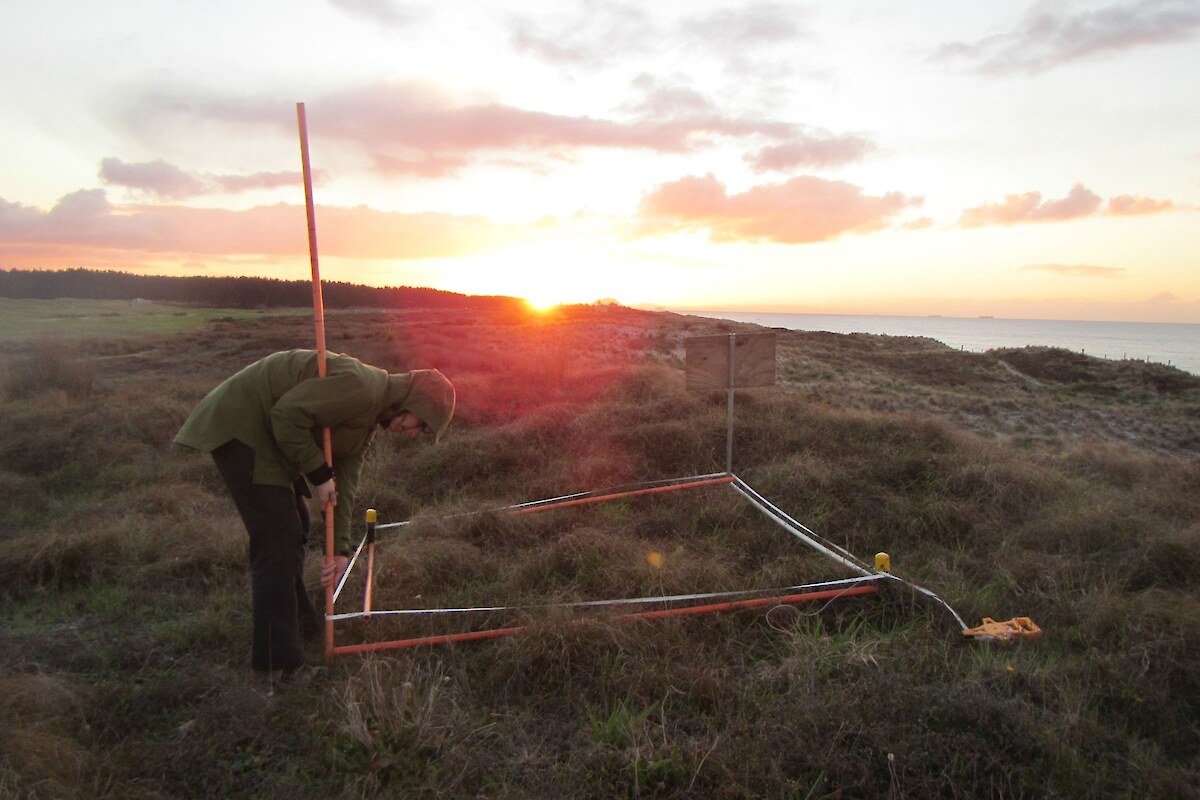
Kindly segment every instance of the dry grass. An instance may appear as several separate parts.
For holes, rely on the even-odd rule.
[[[244,534],[209,460],[171,451],[167,443],[193,404],[216,382],[256,357],[309,340],[309,321],[295,316],[218,320],[200,330],[73,343],[0,342],[9,377],[1,404],[0,477],[12,498],[0,510],[0,719],[0,796],[41,798],[280,797],[1192,797],[1200,780],[1200,685],[1194,665],[1200,656],[1200,381],[1177,371],[1042,350],[957,354],[927,340],[806,333],[780,334],[780,386],[738,392],[735,471],[788,513],[861,557],[887,549],[899,573],[936,590],[970,620],[1028,614],[1048,631],[1044,639],[1007,648],[961,643],[947,615],[919,595],[897,589],[873,599],[628,625],[555,603],[625,596],[784,586],[843,575],[722,487],[518,516],[480,510],[583,490],[723,469],[724,395],[687,394],[681,373],[683,338],[751,327],[667,314],[576,309],[532,319],[435,312],[331,314],[328,346],[395,369],[438,366],[459,386],[460,416],[439,448],[381,438],[370,456],[359,499],[386,520],[415,519],[380,542],[376,608],[516,604],[530,609],[444,620],[376,618],[340,628],[341,642],[494,626],[529,625],[523,637],[339,660],[325,681],[283,694],[247,680],[248,605]],[[30,379],[18,366],[55,361],[57,372]]]
[[[73,398],[87,399],[91,394],[95,377],[95,364],[82,356],[76,344],[58,339],[37,339],[32,343],[31,352],[10,362],[7,369],[3,388],[9,397],[23,399],[50,390],[58,390]]]
[[[96,757],[79,739],[87,734],[87,725],[83,721],[86,704],[81,691],[66,680],[43,675],[17,673],[8,664],[0,680],[0,717],[6,721],[0,732],[0,793],[11,792],[33,798],[85,797],[89,775],[95,768]]]

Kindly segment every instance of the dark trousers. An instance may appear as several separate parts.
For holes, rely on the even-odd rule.
[[[302,635],[320,631],[320,616],[314,607],[303,583],[304,547],[310,517],[303,497],[291,488],[253,483],[255,450],[237,440],[232,440],[211,453],[218,469],[227,486],[250,538],[253,631],[252,666],[254,670],[266,671],[298,667],[304,663]]]

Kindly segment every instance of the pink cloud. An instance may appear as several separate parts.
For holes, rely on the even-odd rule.
[[[84,190],[65,196],[48,212],[0,199],[0,245],[8,251],[94,252],[99,249],[196,257],[246,255],[302,257],[307,254],[307,223],[303,206],[282,203],[243,210],[141,205],[116,206],[109,202],[103,190]],[[480,217],[429,213],[407,214],[357,207],[317,206],[318,237],[322,255],[359,259],[388,258],[394,259],[454,257],[485,251],[520,233],[517,227],[502,227]]]
[[[369,151],[394,155],[405,150],[428,154],[460,154],[492,150],[552,151],[590,147],[646,149],[661,152],[686,152],[699,146],[710,136],[784,135],[792,129],[790,125],[768,121],[732,119],[713,114],[661,120],[622,122],[590,117],[574,117],[527,110],[501,104],[455,105],[450,99],[419,85],[386,85],[366,87],[333,95],[314,105],[309,120],[321,120],[319,126],[310,123],[310,129],[320,135],[363,144]]]
[[[106,184],[126,187],[151,194],[160,198],[172,200],[189,198],[217,192],[233,193],[257,189],[265,189],[299,185],[302,179],[300,172],[263,172],[244,175],[202,175],[189,173],[179,167],[160,160],[140,163],[126,163],[117,158],[111,157],[102,160],[99,176]]]
[[[852,135],[840,136],[802,136],[782,144],[765,147],[756,154],[746,157],[756,172],[784,171],[800,167],[825,167],[838,166],[858,161],[875,148],[874,144],[864,138]]]
[[[1002,203],[985,205],[968,209],[963,212],[959,225],[966,228],[990,225],[1009,225],[1036,222],[1047,222],[1062,221],[1089,216],[1099,209],[1103,202],[1101,198],[1081,184],[1075,184],[1064,199],[1043,201],[1040,191],[1008,195]]]
[[[211,175],[207,176],[215,185],[228,192],[238,192],[259,189],[268,189],[284,187],[301,186],[303,178],[300,171],[281,171],[279,172],[261,172],[242,175]],[[321,174],[319,170],[315,178],[319,180]]]
[[[1107,207],[1107,214],[1120,216],[1152,214],[1176,210],[1176,206],[1172,200],[1156,200],[1151,198],[1129,195],[1121,195],[1109,199]]]
[[[723,184],[710,174],[702,177],[691,176],[663,185],[645,197],[641,206],[644,233],[664,233],[685,230],[707,230],[713,241],[765,241],[792,244],[825,241],[849,233],[866,233],[886,227],[894,217],[906,208],[920,205],[923,200],[894,193],[878,196],[865,195],[861,188],[848,183],[809,176],[795,177],[783,183],[757,186],[739,194],[729,194]]]
[[[206,184],[178,167],[161,160],[144,163],[126,163],[117,158],[111,157],[102,159],[99,176],[105,183],[146,191],[161,197],[175,199],[194,196],[208,191]]]
[[[934,54],[933,60],[961,60],[977,71],[992,74],[1023,73],[1036,74],[1064,64],[1088,59],[1141,47],[1190,41],[1200,32],[1200,7],[1190,0],[1138,0],[1072,13],[1046,3],[1036,3],[1013,30],[989,36],[973,43],[957,42],[945,45]]]
[[[793,142],[801,135],[795,124],[767,119],[726,116],[696,93],[676,88],[653,87],[634,116],[620,119],[560,115],[497,103],[463,104],[427,85],[385,83],[336,91],[306,105],[311,138],[340,142],[362,150],[380,171],[437,177],[463,168],[480,159],[511,159],[515,156],[562,158],[584,148],[633,149],[664,153],[692,152],[723,139]],[[189,123],[213,121],[229,125],[271,128],[292,138],[295,134],[294,109],[289,105],[232,98],[210,98],[175,92],[145,97],[126,113],[126,122],[141,131],[177,118]],[[834,149],[857,146],[849,141],[823,145],[831,154]]]
[[[411,157],[398,157],[375,151],[371,156],[373,165],[383,174],[391,176],[413,176],[427,178],[437,178],[454,174],[467,166],[471,162],[467,158],[460,156],[445,157],[432,155],[422,155]]]

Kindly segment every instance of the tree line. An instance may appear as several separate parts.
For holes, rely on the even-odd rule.
[[[62,270],[30,270],[0,269],[0,296],[16,299],[47,299],[70,298],[121,300],[140,299],[215,307],[244,308],[303,307],[312,305],[312,281],[245,277],[182,276],[139,275],[124,272],[75,268]],[[523,301],[512,297],[467,295],[422,287],[375,287],[349,283],[324,281],[321,287],[325,308],[505,308],[523,305]]]

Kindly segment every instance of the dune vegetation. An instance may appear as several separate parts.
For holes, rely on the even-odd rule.
[[[572,307],[537,316],[514,309],[331,312],[327,345],[393,371],[438,366],[458,386],[459,413],[440,446],[377,437],[360,489],[359,508],[410,526],[380,532],[375,608],[523,607],[451,618],[376,618],[339,625],[339,644],[520,624],[524,635],[337,658],[327,674],[304,686],[269,687],[250,675],[247,539],[210,460],[169,445],[190,408],[220,380],[261,355],[312,343],[311,321],[300,315],[220,314],[177,329],[108,326],[105,337],[7,335],[0,343],[0,486],[0,798],[556,798],[1197,797],[1200,761],[1200,378],[1161,365],[1095,359],[1043,347],[964,354],[923,339],[778,331],[777,386],[737,391],[734,472],[819,535],[865,559],[886,550],[897,575],[936,592],[969,623],[1029,615],[1045,634],[1010,644],[966,641],[946,609],[900,586],[873,596],[656,621],[617,622],[609,612],[558,605],[583,600],[773,588],[849,576],[720,486],[517,516],[495,509],[568,493],[725,470],[725,394],[685,389],[685,337],[762,329],[716,320],[611,307]],[[361,568],[346,588],[350,608],[362,597]],[[314,548],[308,565],[315,585],[321,554]]]

